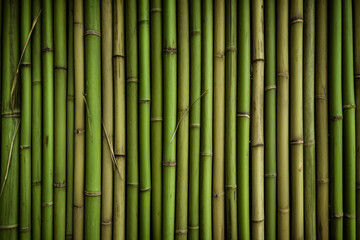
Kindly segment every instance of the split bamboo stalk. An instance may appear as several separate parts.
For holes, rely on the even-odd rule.
[[[305,232],[305,239],[316,239],[316,181],[315,158],[315,81],[315,1],[309,0],[304,0],[304,35],[303,39],[304,51],[303,55],[304,69],[304,78],[303,82],[304,94],[304,109],[303,107],[304,121],[303,125],[304,129],[304,206],[304,214],[305,224],[304,228]]]
[[[201,124],[200,143],[201,141],[200,150],[200,227],[200,238],[205,240],[212,239],[212,216],[211,207],[212,185],[212,171],[213,149],[213,4],[212,0],[202,0],[202,13],[201,17],[202,33],[201,43],[202,47],[201,58],[202,65],[201,70],[201,87],[203,94],[206,90],[206,94],[201,99]]]
[[[113,55],[114,87],[114,150],[116,165],[119,169],[115,168],[114,173],[114,192],[113,235],[113,239],[118,240],[125,240],[125,195],[126,187],[125,183],[126,177],[125,170],[126,172],[126,115],[125,117],[126,112],[125,105],[126,107],[125,96],[125,45],[124,13],[124,0],[115,0],[113,10],[114,10],[113,19]]]
[[[350,0],[343,0],[342,15],[343,16],[342,23],[342,59],[343,69],[342,73],[343,89],[343,111],[344,121],[343,125],[344,129],[343,137],[344,141],[343,159],[344,175],[343,183],[344,191],[344,236],[343,234],[344,239],[356,239],[356,147],[355,112],[354,76],[353,44],[352,1]]]
[[[276,163],[276,57],[275,53],[276,49],[276,15],[275,0],[266,0],[264,4],[265,26],[265,87],[264,112],[265,130],[264,134],[265,146],[264,152],[265,158],[265,167],[264,165],[265,173],[265,215],[266,220],[265,223],[265,239],[276,239]]]
[[[113,66],[112,62],[113,58],[113,40],[112,0],[101,0],[101,49],[102,77],[101,81],[102,85],[102,158],[102,176],[101,183],[102,187],[101,200],[101,239],[112,239],[113,219],[113,161],[112,157],[114,137],[114,103],[113,96],[114,98],[113,79]]]
[[[151,216],[151,179],[150,144],[150,93],[151,95],[150,86],[150,33],[149,16],[150,12],[149,0],[139,0],[138,17],[139,41],[139,123],[139,162],[140,166],[139,169],[140,177],[139,220],[139,238],[146,240],[146,239],[150,240],[151,234],[150,226]]]
[[[15,0],[2,1],[3,5],[2,46],[2,72],[1,70],[2,85],[1,89],[2,91],[1,128],[1,145],[0,200],[0,239],[14,240],[18,239],[18,224],[19,184],[19,137],[20,133],[19,129],[20,119],[20,100],[16,91],[14,95],[10,94],[19,61],[20,52],[19,35],[19,19],[20,15],[19,6],[19,1]],[[15,105],[10,104],[15,99]]]
[[[127,0],[125,3],[125,21],[126,53],[126,81],[127,85],[126,90],[126,117],[127,115],[126,121],[127,137],[126,141],[127,153],[127,160],[126,179],[127,183],[126,196],[126,239],[138,239],[138,200],[139,196],[138,189],[139,191],[138,154],[138,58],[137,13],[137,1]]]
[[[188,227],[189,235],[188,233],[189,240],[195,240],[199,239],[199,191],[200,169],[200,132],[201,110],[201,99],[197,101],[201,95],[201,54],[202,50],[201,41],[201,0],[192,0],[190,3],[190,59],[191,63],[190,70],[190,102],[192,106],[190,109],[190,125],[189,168],[189,220]]]
[[[65,212],[66,206],[66,109],[67,75],[67,48],[66,1],[62,0],[54,1],[54,91],[54,107],[55,111],[54,122],[54,197],[54,239],[65,239],[66,211]]]
[[[162,213],[162,239],[173,239],[175,235],[175,196],[176,174],[176,138],[171,139],[176,127],[177,85],[177,45],[176,22],[176,0],[164,0],[163,5],[163,15],[164,19],[163,24],[163,59],[164,87],[164,106],[163,157],[162,168],[163,166],[162,204],[163,208]]]
[[[236,164],[236,109],[237,87],[237,30],[236,26],[237,22],[237,2],[233,0],[226,0],[226,29],[225,38],[226,42],[225,65],[225,137],[225,185],[226,195],[225,199],[226,203],[226,221],[227,223],[226,236],[231,239],[237,239],[237,197]]]
[[[240,239],[249,240],[250,238],[250,212],[249,203],[250,197],[249,183],[250,179],[249,168],[250,143],[249,145],[250,135],[250,79],[251,57],[251,50],[250,41],[251,35],[250,10],[251,0],[245,0],[243,1],[239,1],[238,14],[238,64],[238,78],[237,101],[237,166],[238,206],[238,235]]]
[[[41,239],[41,199],[42,193],[41,194],[42,183],[41,185],[42,177],[42,105],[42,82],[41,39],[41,15],[38,19],[37,24],[32,34],[31,46],[32,60],[31,58],[32,88],[32,95],[31,106],[32,104],[31,121],[32,126],[31,133],[31,163],[32,167],[31,174],[32,181],[31,185],[32,197],[31,201],[32,205],[31,210],[31,225],[32,239],[37,240]],[[34,0],[32,3],[32,19],[34,19],[39,13],[41,9],[41,0]]]
[[[162,102],[163,94],[162,67],[162,19],[161,0],[151,0],[150,3],[151,7],[150,14],[151,14],[150,23],[151,51],[150,49],[151,65],[151,127],[151,182],[152,186],[151,203],[151,217],[152,239],[161,239],[161,215],[162,201],[161,197],[162,191],[162,175],[161,171],[162,153],[162,140],[163,100]]]
[[[289,29],[288,23],[289,19],[289,4],[288,0],[277,0],[277,17],[276,36],[277,42],[276,46],[277,90],[277,107],[276,105],[277,111],[277,130],[276,134],[277,138],[277,220],[277,235],[278,239],[290,239],[290,194],[289,159]]]
[[[316,190],[317,198],[316,202],[317,220],[317,237],[320,239],[329,239],[329,173],[328,140],[328,102],[327,98],[328,94],[327,92],[328,86],[327,76],[328,71],[327,66],[327,19],[327,0],[320,0],[316,2],[316,34],[315,53],[316,51],[315,62],[315,74],[316,82],[315,93],[316,115],[315,127],[316,133],[316,167],[317,171],[316,176],[317,181]]]
[[[341,26],[342,20],[341,16],[342,12],[342,1],[338,0],[331,0],[329,3],[329,12],[328,23],[330,27],[329,30],[329,63],[328,67],[329,73],[329,100],[329,138],[330,184],[330,208],[331,218],[330,223],[331,225],[330,236],[335,239],[341,239],[343,236],[343,169],[343,125],[342,102],[342,77],[341,73],[342,69],[342,61],[341,34],[342,30]]]
[[[42,214],[41,219],[42,239],[53,239],[53,186],[54,180],[53,182],[54,173],[53,175],[54,165],[54,81],[53,36],[53,0],[42,0],[42,7],[42,69],[43,89],[42,111],[43,115],[42,128],[42,142],[43,146],[42,162]]]
[[[214,28],[214,142],[213,175],[212,184],[213,182],[212,197],[212,207],[213,217],[212,221],[213,227],[213,238],[217,240],[220,239],[225,239],[225,202],[224,173],[225,155],[224,151],[225,147],[225,0],[216,0],[214,3]]]
[[[253,53],[252,57],[253,71],[253,84],[252,107],[251,143],[252,147],[252,225],[252,235],[254,239],[264,239],[264,120],[263,116],[264,102],[264,24],[263,17],[264,13],[263,8],[263,0],[256,0],[252,2],[252,19],[253,33],[252,37],[253,43]]]
[[[75,115],[74,148],[74,207],[73,211],[74,233],[74,240],[79,240],[83,239],[84,219],[84,187],[85,143],[85,116],[84,89],[85,85],[84,78],[84,30],[83,7],[83,0],[74,0],[74,60],[74,69],[75,91]]]
[[[85,31],[84,35],[85,41],[85,66],[86,94],[84,98],[86,106],[86,140],[85,189],[84,193],[85,197],[85,229],[84,231],[85,239],[100,239],[101,187],[101,134],[102,130],[101,121],[101,46],[100,0],[85,0]]]
[[[188,174],[189,140],[189,117],[188,113],[189,103],[189,60],[190,62],[189,53],[189,11],[188,0],[177,0],[177,19],[178,27],[177,25],[178,41],[178,90],[177,113],[178,128],[176,133],[177,141],[177,147],[176,151],[177,155],[176,180],[176,210],[175,229],[176,239],[181,240],[179,239],[187,240],[188,216]]]

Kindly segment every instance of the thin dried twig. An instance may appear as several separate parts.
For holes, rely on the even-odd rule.
[[[111,143],[109,138],[104,124],[102,120],[102,124],[104,132],[108,145],[111,155],[111,159],[112,159],[113,166],[115,166],[120,175],[120,171],[118,165],[116,161],[115,155],[112,144]],[[121,178],[121,175],[120,176]]]

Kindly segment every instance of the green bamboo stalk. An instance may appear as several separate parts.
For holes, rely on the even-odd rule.
[[[113,239],[118,240],[124,240],[125,238],[125,180],[125,173],[126,167],[125,163],[126,157],[126,120],[125,113],[126,115],[125,90],[125,41],[124,33],[125,35],[124,22],[124,0],[114,0],[113,29],[113,53],[114,89],[114,107],[115,105],[114,114],[114,151],[116,164],[118,168],[114,172],[114,192],[113,235]]]
[[[74,0],[69,0],[68,15],[68,63],[67,86],[67,114],[66,112],[67,119],[66,128],[67,126],[66,135],[66,156],[67,160],[66,167],[66,180],[67,184],[66,191],[66,229],[65,231],[66,235],[66,239],[73,239],[73,203],[74,193],[73,195],[74,187]]]
[[[32,202],[31,213],[32,218],[31,223],[32,239],[37,240],[41,239],[41,199],[42,193],[41,194],[42,183],[41,185],[42,177],[42,105],[42,78],[41,43],[41,15],[38,19],[37,25],[34,29],[31,39],[31,58],[32,67],[31,71],[32,75],[32,99],[31,103],[32,107],[31,118],[32,116],[31,125],[32,123],[31,136],[31,160],[32,168],[31,173],[32,181],[31,186],[32,194],[31,204]],[[38,15],[41,9],[41,0],[34,0],[32,3],[32,18]]]
[[[263,0],[256,0],[252,2],[252,19],[253,33],[252,37],[253,45],[253,52],[252,56],[253,60],[253,83],[252,106],[252,125],[251,127],[252,163],[252,235],[254,239],[264,239],[264,130],[263,132],[264,126],[263,112],[264,104],[264,41]]]
[[[42,239],[53,239],[53,180],[54,174],[53,175],[54,166],[54,75],[53,42],[53,0],[43,0],[42,3],[42,59],[43,97],[43,101],[42,111],[43,115],[42,130],[42,145],[43,143],[42,166],[42,215],[41,219]]]
[[[315,81],[315,1],[305,0],[304,3],[304,64],[304,97],[304,126],[303,124],[304,130],[304,209],[305,227],[304,225],[305,233],[305,239],[316,239],[316,181],[315,158]]]
[[[276,134],[277,138],[277,207],[277,236],[280,240],[285,239],[290,239],[290,194],[289,161],[289,42],[289,28],[288,24],[289,20],[289,4],[288,0],[277,0],[277,14],[276,39],[277,41],[276,46],[277,90],[277,108],[277,130]]]
[[[354,64],[355,86],[355,93],[356,115],[356,150],[357,148],[356,155],[356,229],[360,229],[360,151],[359,153],[360,147],[360,89],[360,32],[360,15],[355,13],[360,12],[360,1],[358,0],[353,1],[354,33]],[[356,240],[360,240],[360,232],[356,236]]]
[[[87,113],[86,118],[86,138],[85,191],[85,239],[100,239],[101,185],[101,118],[101,60],[100,5],[100,0],[85,0],[85,54],[85,67],[86,95],[85,97]]]
[[[75,98],[75,115],[74,148],[74,207],[73,211],[74,233],[74,240],[83,240],[84,218],[84,178],[85,144],[85,119],[84,86],[84,35],[83,0],[75,0],[74,5],[74,59],[77,59],[74,62]]]
[[[236,47],[237,41],[237,31],[236,27],[237,21],[237,2],[233,0],[226,0],[226,38],[225,71],[225,139],[225,180],[226,198],[225,196],[226,204],[226,216],[227,226],[226,235],[231,239],[237,239],[237,204],[236,173],[236,114],[237,72],[237,51]]]
[[[19,34],[19,1],[15,0],[2,1],[3,5],[2,48],[2,69],[1,73],[2,79],[2,104],[1,115],[2,119],[1,136],[1,150],[0,195],[0,239],[14,240],[18,239],[18,235],[19,191],[19,143],[20,103],[18,94],[12,95],[11,91],[19,60],[20,53]],[[16,97],[14,107],[11,103]]]
[[[318,0],[316,7],[316,34],[315,53],[316,51],[315,68],[316,66],[315,73],[316,82],[315,93],[316,115],[315,127],[316,135],[316,166],[317,172],[316,176],[317,180],[316,192],[317,196],[316,204],[317,216],[316,215],[317,223],[317,237],[320,239],[329,239],[329,179],[328,134],[328,104],[327,97],[328,95],[327,90],[328,86],[327,81],[327,32],[327,0]]]
[[[112,0],[103,0],[101,3],[101,43],[102,81],[102,139],[102,179],[101,183],[102,187],[101,202],[101,239],[112,239],[113,205],[113,166],[112,157],[114,137],[114,102],[113,97],[114,93],[113,84],[113,67],[112,62],[113,52],[113,29],[112,25],[113,21],[112,16]]]
[[[214,144],[213,173],[212,204],[213,217],[212,221],[213,227],[213,238],[217,240],[220,239],[225,239],[225,198],[224,194],[225,190],[224,185],[225,185],[224,181],[225,147],[225,0],[216,0],[214,3],[214,79]]]
[[[26,46],[21,65],[21,116],[20,149],[20,207],[19,234],[20,239],[31,239],[31,147],[31,74],[31,43],[26,44],[31,26],[31,1],[27,0],[21,0],[21,23],[20,45],[22,50]]]
[[[67,50],[66,21],[66,1],[62,0],[56,0],[54,3],[54,89],[57,89],[54,92],[54,106],[55,110],[54,127],[54,235],[54,239],[65,239],[66,211],[65,212],[66,206],[66,102],[67,80],[67,55],[66,48]]]
[[[190,62],[189,53],[189,11],[188,0],[179,0],[177,3],[177,19],[178,27],[177,25],[178,37],[178,96],[177,103],[178,129],[176,133],[177,141],[177,150],[176,185],[176,210],[175,229],[176,239],[187,239],[188,217],[188,170],[189,136],[189,117],[188,113],[189,103],[189,60]]]
[[[207,92],[201,99],[201,124],[200,143],[201,141],[200,150],[200,239],[212,239],[212,226],[211,222],[212,217],[211,208],[212,184],[212,170],[213,148],[213,4],[212,0],[204,0],[202,3],[202,13],[201,17],[202,33],[201,43],[202,45],[201,59],[202,63],[201,74],[201,80],[202,92]]]
[[[329,30],[329,63],[328,67],[329,71],[329,97],[329,140],[330,174],[330,195],[331,231],[330,236],[335,239],[341,239],[343,236],[343,184],[342,180],[343,164],[343,134],[342,95],[341,76],[342,67],[341,32],[341,25],[342,21],[341,17],[342,9],[342,1],[338,0],[331,0],[329,3],[329,12],[328,23],[330,27]]]
[[[150,53],[151,61],[151,98],[152,96],[151,106],[151,172],[152,193],[151,198],[151,205],[152,239],[161,239],[161,219],[162,211],[161,213],[162,204],[161,200],[162,190],[161,185],[162,175],[161,171],[162,153],[162,121],[163,117],[162,104],[163,93],[162,69],[162,23],[161,0],[150,0],[151,9],[150,12],[151,16],[150,20],[151,54]]]
[[[163,168],[162,203],[163,208],[162,213],[162,238],[172,240],[175,235],[175,196],[176,174],[176,138],[171,139],[176,127],[177,85],[177,51],[176,16],[176,0],[164,0],[163,5],[163,15],[164,19],[163,24],[163,56],[164,90],[164,106],[163,157],[164,159],[162,163]]]
[[[149,6],[149,0],[140,0],[139,3],[138,13],[139,45],[139,160],[140,168],[139,166],[140,180],[140,203],[139,210],[140,214],[139,219],[139,227],[140,239],[150,239],[151,235],[150,234],[151,208],[150,202],[151,198],[151,191],[150,146],[150,70],[150,36],[149,13],[150,15]]]
[[[250,240],[250,222],[249,193],[250,195],[249,186],[249,159],[250,149],[249,151],[250,129],[250,74],[251,54],[250,39],[251,35],[250,30],[250,0],[239,1],[238,14],[238,75],[237,104],[237,176],[238,196],[237,194],[238,202],[238,232],[239,238],[246,240]]]
[[[342,43],[343,41],[342,49],[343,69],[342,73],[343,87],[343,94],[344,136],[343,134],[344,142],[343,160],[344,162],[344,177],[343,181],[344,191],[344,239],[356,239],[356,143],[355,120],[355,105],[354,84],[353,37],[352,0],[343,0],[342,15],[343,16],[342,23]]]
[[[190,128],[189,165],[189,228],[189,235],[188,233],[189,240],[195,240],[199,239],[199,196],[200,162],[200,131],[201,109],[201,100],[195,101],[200,98],[201,94],[201,53],[202,49],[201,42],[201,0],[192,0],[190,4],[190,60],[191,64],[190,69],[190,102],[192,106],[190,110]]]
[[[264,112],[265,130],[264,134],[265,138],[265,153],[264,151],[265,159],[265,212],[265,239],[276,239],[276,163],[276,57],[275,53],[276,49],[276,41],[275,37],[276,31],[276,15],[275,0],[266,0],[265,3],[264,13],[265,17],[265,60],[266,58],[265,67],[265,107]]]

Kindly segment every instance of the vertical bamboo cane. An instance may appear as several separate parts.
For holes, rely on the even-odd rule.
[[[341,10],[342,1],[338,0],[331,0],[329,3],[329,12],[328,23],[330,27],[329,30],[329,68],[329,96],[331,96],[329,99],[329,144],[330,170],[330,183],[331,189],[330,193],[331,229],[330,236],[335,239],[341,239],[343,236],[343,184],[342,180],[343,174],[343,136],[342,93],[342,85],[341,72],[342,68],[341,43],[341,25],[342,21],[341,17],[342,9]]]
[[[246,240],[250,240],[250,222],[249,193],[250,195],[249,186],[249,158],[250,152],[249,148],[250,132],[250,75],[251,53],[250,40],[251,36],[250,27],[250,0],[246,0],[242,1],[239,1],[238,14],[238,54],[238,79],[237,102],[237,166],[238,206],[238,232],[239,238]]]
[[[3,15],[2,38],[2,69],[1,73],[2,79],[2,105],[1,113],[2,123],[1,132],[1,150],[0,195],[0,239],[14,240],[18,239],[18,222],[19,184],[19,144],[20,104],[19,97],[17,91],[13,96],[11,93],[12,86],[17,67],[19,60],[20,51],[19,46],[19,1],[8,0],[2,1],[4,17]],[[10,104],[15,97],[15,105]]]
[[[74,240],[79,240],[83,239],[84,221],[84,178],[85,144],[85,118],[84,87],[84,35],[83,0],[75,0],[74,5],[74,58],[77,61],[74,61],[75,93],[75,115],[74,148],[74,215],[73,220],[74,224]]]
[[[237,51],[236,47],[237,41],[237,30],[236,26],[237,22],[237,2],[232,0],[226,0],[226,32],[225,36],[226,42],[225,67],[225,137],[225,168],[226,210],[226,217],[227,225],[226,236],[231,239],[237,239],[237,197],[236,174],[236,106],[237,84],[236,78],[237,76]]]
[[[54,75],[53,42],[53,0],[42,0],[42,63],[43,93],[43,119],[42,128],[43,132],[42,137],[43,150],[42,169],[42,218],[41,216],[42,224],[42,239],[53,239],[53,193],[54,147]]]
[[[289,183],[290,185],[289,172],[289,52],[289,34],[288,29],[289,11],[288,0],[277,0],[277,24],[276,28],[277,36],[276,35],[277,43],[276,47],[277,75],[277,125],[277,205],[277,236],[280,240],[285,239],[290,239],[290,190]]]
[[[305,233],[305,239],[316,239],[316,186],[315,155],[315,97],[314,99],[315,91],[315,1],[305,0],[304,3],[304,50],[304,87],[304,130],[304,205]]]
[[[343,161],[344,171],[344,177],[343,181],[344,191],[344,239],[356,239],[356,143],[355,120],[355,105],[354,84],[353,37],[352,0],[343,0],[342,15],[343,16],[342,23],[342,41],[343,43],[342,48],[343,70],[342,74],[343,86],[343,97],[344,133],[343,137],[344,141]]]
[[[171,141],[172,136],[176,126],[177,87],[177,51],[176,16],[176,0],[164,0],[163,5],[163,15],[164,19],[163,24],[163,58],[164,90],[164,115],[163,148],[163,155],[164,159],[162,164],[163,168],[162,203],[163,207],[162,216],[162,238],[170,240],[174,238],[175,232],[175,196],[176,174],[176,137]]]
[[[113,226],[113,239],[118,240],[125,240],[125,184],[126,176],[125,172],[126,168],[125,162],[126,156],[126,133],[125,84],[125,41],[124,31],[125,33],[124,24],[124,0],[114,0],[113,29],[113,36],[114,40],[113,49],[114,91],[114,127],[115,131],[114,140],[114,146],[115,160],[118,167],[114,172],[114,210],[113,217],[114,221]]]
[[[178,103],[177,105],[179,126],[176,134],[177,140],[177,157],[176,180],[176,217],[175,222],[176,226],[176,239],[187,239],[188,215],[187,208],[188,210],[188,167],[189,145],[189,118],[188,114],[189,102],[189,37],[189,11],[188,0],[178,0],[177,5],[178,39]]]
[[[100,230],[101,190],[101,57],[100,8],[100,0],[86,0],[85,3],[85,59],[86,96],[85,97],[87,111],[86,120],[86,138],[85,191],[85,239],[100,239]]]
[[[21,109],[20,156],[20,220],[19,231],[20,239],[31,239],[31,147],[31,74],[31,45],[29,42],[24,54],[21,65]],[[31,27],[31,1],[27,0],[21,0],[21,25],[20,44],[22,50],[26,43]]]
[[[151,59],[151,121],[151,178],[152,186],[151,205],[152,239],[161,239],[161,207],[162,209],[161,195],[162,191],[161,186],[162,175],[161,171],[162,151],[162,136],[163,104],[162,97],[163,99],[162,63],[162,23],[161,0],[150,0],[151,8],[150,12],[151,16],[150,21],[151,53],[150,55]]]
[[[137,1],[127,0],[125,3],[125,21],[126,53],[126,74],[127,87],[126,92],[127,102],[126,112],[127,146],[127,170],[126,178],[127,182],[126,199],[126,239],[138,239],[138,195],[139,197],[138,189],[139,178],[138,167],[138,69],[137,18]]]
[[[202,50],[201,41],[201,0],[192,0],[190,3],[190,56],[191,60],[190,73],[190,102],[192,106],[190,110],[190,132],[189,161],[189,222],[188,226],[189,232],[189,240],[195,240],[199,239],[199,197],[200,151],[200,136],[201,104],[201,100],[195,101],[200,98],[201,94],[201,54]]]
[[[276,25],[276,15],[275,0],[266,0],[264,12],[265,18],[265,60],[266,58],[265,67],[265,99],[264,112],[265,130],[264,134],[265,146],[264,152],[265,158],[265,207],[265,235],[266,239],[276,239],[276,163],[276,57],[275,53],[276,49]]]
[[[224,194],[225,190],[224,185],[224,173],[225,155],[224,151],[225,145],[225,0],[216,0],[214,3],[214,79],[214,142],[213,175],[212,184],[213,182],[212,195],[212,207],[213,217],[212,221],[213,227],[213,236],[215,240],[225,239],[225,198]]]
[[[316,154],[317,184],[316,188],[317,198],[316,204],[317,214],[317,237],[320,239],[329,239],[329,168],[328,145],[328,110],[327,91],[328,87],[327,80],[327,0],[320,0],[316,2],[316,41],[315,45],[316,57],[315,61],[316,67],[315,71],[316,77],[315,102],[316,104],[316,124],[315,128],[316,132]]]
[[[253,42],[253,79],[252,112],[251,140],[252,148],[252,207],[252,234],[254,239],[264,239],[264,130],[263,114],[264,102],[264,43],[263,0],[256,0],[252,2],[252,14],[253,34],[252,38]]]
[[[113,114],[114,110],[113,97],[114,93],[113,84],[113,68],[112,61],[113,41],[112,34],[113,30],[112,23],[112,0],[101,0],[101,42],[102,82],[102,124],[103,122],[102,131],[102,178],[101,183],[102,187],[101,202],[101,239],[112,239],[113,213],[113,165],[112,158],[114,134],[114,124],[113,120],[114,118]]]
[[[32,193],[31,223],[32,239],[37,240],[41,240],[41,198],[42,162],[42,77],[41,72],[42,68],[41,57],[41,15],[38,19],[37,25],[32,34],[31,47],[32,57],[31,61],[32,67],[31,71],[32,75],[32,102],[31,100],[32,110],[31,114],[32,118],[31,122],[32,126],[31,133],[31,159],[32,169],[31,173],[32,181],[31,187]],[[38,15],[41,9],[41,0],[34,0],[32,3],[32,18]]]

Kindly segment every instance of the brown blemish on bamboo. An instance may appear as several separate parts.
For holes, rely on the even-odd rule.
[[[21,232],[27,232],[31,230],[31,226],[24,228],[19,228],[18,231]]]
[[[200,35],[201,33],[201,31],[199,30],[194,30],[196,31],[191,31],[191,33],[189,34],[194,35]]]
[[[164,54],[176,54],[177,53],[177,49],[175,48],[164,48],[163,51]]]
[[[100,37],[101,37],[101,33],[95,30],[87,30],[86,32],[85,30],[84,36],[93,35]]]
[[[6,230],[16,228],[18,227],[18,224],[15,224],[11,225],[4,225],[0,226],[0,230]]]
[[[213,197],[216,198],[220,198],[220,197],[225,195],[225,193],[223,192],[219,193],[217,193],[213,194]]]
[[[101,196],[101,192],[94,192],[84,191],[84,195],[90,197],[94,197]]]
[[[75,129],[74,133],[77,135],[79,135],[83,133],[85,133],[85,129]]]

